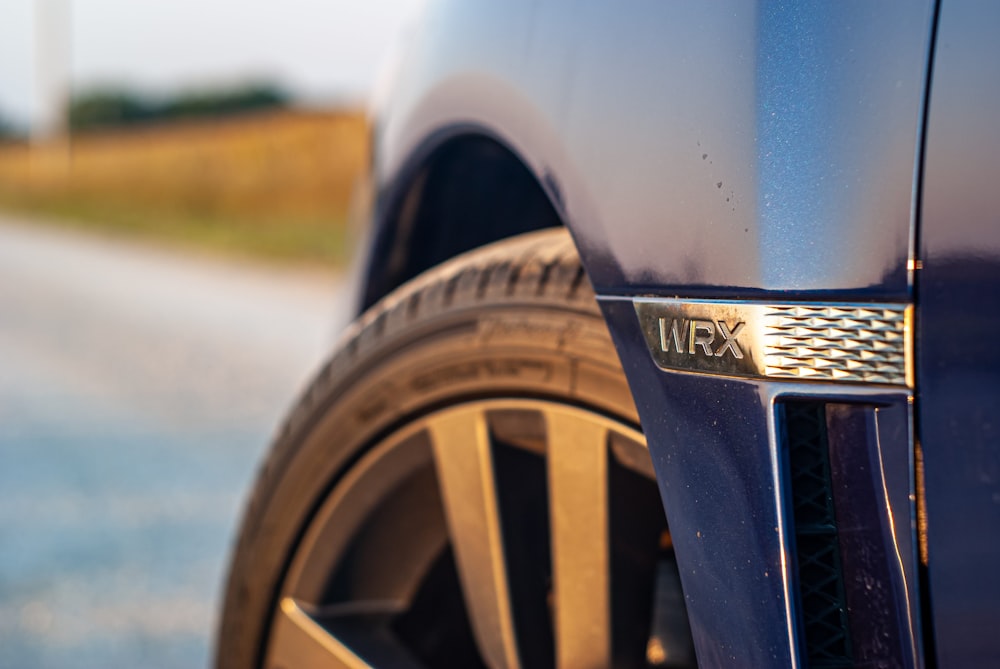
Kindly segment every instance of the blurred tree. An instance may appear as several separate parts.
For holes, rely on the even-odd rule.
[[[16,125],[0,112],[0,142],[6,142],[10,141],[21,140],[25,138],[25,133],[24,129]]]
[[[225,91],[206,91],[183,94],[165,102],[158,111],[163,118],[173,118],[199,116],[220,116],[247,111],[288,106],[289,98],[285,93],[274,87],[265,85],[252,85]]]
[[[289,104],[291,98],[276,86],[264,84],[253,84],[230,89],[194,91],[179,94],[159,101],[155,101],[125,90],[99,89],[74,95],[70,103],[69,114],[69,123],[71,130],[76,131],[131,125],[138,123],[186,118],[220,117],[255,110],[282,108]]]
[[[73,96],[70,103],[68,117],[70,129],[74,131],[133,124],[151,118],[155,112],[153,106],[134,94],[118,90],[105,89],[93,91]]]

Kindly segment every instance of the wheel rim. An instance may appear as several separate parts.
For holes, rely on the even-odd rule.
[[[278,596],[265,656],[265,667],[469,666],[516,667],[692,666],[693,654],[676,566],[643,436],[627,424],[584,408],[547,400],[495,399],[463,403],[429,414],[390,434],[361,457],[321,504],[295,552]]]

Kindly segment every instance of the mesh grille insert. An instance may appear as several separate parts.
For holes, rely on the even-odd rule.
[[[853,667],[853,657],[838,533],[833,496],[825,404],[821,402],[789,402],[784,404],[784,421],[790,477],[798,574],[799,598],[808,665],[815,668]]]

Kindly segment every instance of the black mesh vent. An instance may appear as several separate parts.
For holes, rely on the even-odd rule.
[[[802,622],[805,637],[808,666],[816,668],[837,668],[854,666],[837,525],[832,491],[830,458],[825,404],[816,402],[789,402],[784,405],[785,431],[789,462]]]

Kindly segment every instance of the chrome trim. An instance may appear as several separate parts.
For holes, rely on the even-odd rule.
[[[633,303],[653,359],[660,368],[666,370],[758,378],[873,384],[912,387],[911,305],[885,303],[791,303],[783,304],[647,297],[634,299]]]

